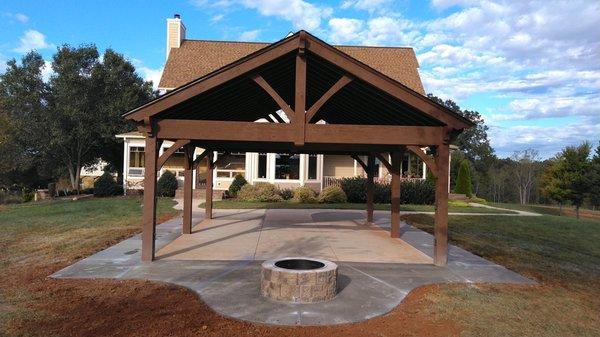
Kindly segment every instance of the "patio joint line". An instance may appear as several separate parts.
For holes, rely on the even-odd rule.
[[[395,286],[390,284],[387,282],[380,279],[354,267],[350,265],[345,265],[348,267],[372,279],[393,289],[405,295],[408,293],[408,292],[401,289]]]
[[[265,209],[260,225],[260,228],[258,237],[256,243],[255,250],[253,255],[252,260],[256,260],[256,256],[260,242],[260,241],[262,234],[267,215],[268,209]]]

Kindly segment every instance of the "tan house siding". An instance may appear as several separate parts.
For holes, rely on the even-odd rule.
[[[325,155],[323,161],[323,176],[340,177],[352,177],[355,175],[354,166],[354,161],[351,157],[343,155]]]

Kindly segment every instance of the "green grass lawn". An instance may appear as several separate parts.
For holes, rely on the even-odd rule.
[[[33,312],[27,308],[36,300],[43,298],[43,294],[27,288],[29,284],[37,280],[38,276],[27,276],[40,274],[42,278],[80,258],[88,256],[121,240],[141,230],[141,199],[132,197],[97,198],[82,199],[78,201],[52,201],[4,206],[0,204],[0,281],[0,327],[8,327],[19,322],[21,318],[45,314],[40,312]],[[157,210],[157,218],[162,219],[170,218],[178,212],[172,208],[174,201],[160,198]],[[5,335],[0,330],[0,336]]]
[[[308,203],[297,203],[289,201],[279,202],[251,202],[232,200],[213,201],[213,208],[218,209],[357,209],[362,210],[366,209],[366,204],[356,203],[338,203],[330,204]],[[449,212],[464,213],[478,213],[501,214],[510,214],[515,212],[492,209],[480,207],[472,207],[464,203],[458,202],[451,202],[449,208]],[[408,205],[405,204],[401,205],[401,211],[435,212],[435,207],[432,205]],[[380,210],[390,210],[390,204],[375,204],[373,209]],[[204,208],[204,202],[199,206]]]
[[[559,216],[559,209],[554,207],[547,206],[541,205],[530,205],[532,204],[526,205],[515,204],[503,203],[488,203],[488,205],[492,206],[523,211],[532,212],[548,215],[554,215]]]
[[[464,336],[600,336],[600,221],[545,215],[539,217],[454,216],[449,219],[449,238],[452,243],[541,282],[541,286],[531,287],[492,285],[480,286],[442,285],[438,294],[430,298],[436,305],[435,314],[460,323],[464,330]],[[417,227],[431,233],[434,229],[432,216],[418,214],[403,217]]]

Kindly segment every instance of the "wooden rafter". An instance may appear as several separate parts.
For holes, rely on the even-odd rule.
[[[164,151],[162,155],[159,158],[157,164],[157,170],[160,170],[164,164],[170,157],[171,155],[184,146],[190,143],[190,140],[186,139],[180,139],[175,142],[171,147]]]
[[[351,77],[347,75],[343,75],[337,82],[314,103],[306,113],[306,122],[310,123],[321,107],[334,95],[345,86],[352,81]]]
[[[421,148],[417,146],[407,146],[408,151],[409,150],[419,157],[422,161],[426,163],[427,166],[435,177],[437,177],[438,172],[437,165],[434,159],[423,152]]]
[[[258,84],[266,93],[270,95],[280,108],[286,115],[291,122],[295,119],[294,112],[291,108],[285,101],[269,84],[262,76],[258,75],[252,76],[252,80]]]
[[[207,151],[209,150],[204,150],[199,156],[195,158],[192,165],[193,169],[196,169],[201,161],[207,156],[208,152]]]

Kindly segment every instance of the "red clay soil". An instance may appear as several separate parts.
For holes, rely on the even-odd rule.
[[[394,310],[388,314],[361,323],[324,327],[280,327],[249,323],[227,318],[215,313],[198,298],[192,291],[173,285],[141,281],[93,280],[57,280],[44,277],[60,266],[49,266],[43,270],[38,269],[29,273],[21,272],[18,282],[35,296],[27,303],[28,319],[13,322],[6,332],[11,335],[78,336],[144,336],[308,336],[312,337],[325,336],[456,336],[461,332],[455,323],[448,321],[434,321],[426,312],[431,303],[427,295],[437,292],[438,286],[423,287],[415,290]]]

